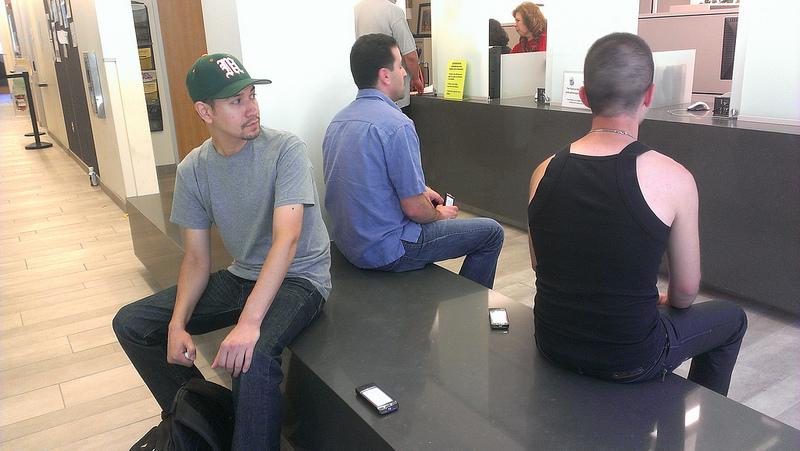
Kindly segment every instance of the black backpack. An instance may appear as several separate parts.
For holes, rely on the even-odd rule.
[[[162,421],[148,432],[129,449],[132,451],[223,451],[231,449],[234,424],[234,414],[232,392],[225,387],[200,379],[191,379],[178,390],[169,412],[162,412]]]

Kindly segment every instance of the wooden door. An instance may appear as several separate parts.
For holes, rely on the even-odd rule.
[[[167,78],[169,82],[171,101],[179,156],[182,160],[192,149],[198,146],[210,136],[205,125],[197,116],[185,85],[186,75],[195,60],[207,52],[201,0],[170,0],[158,2],[159,19],[166,63]]]

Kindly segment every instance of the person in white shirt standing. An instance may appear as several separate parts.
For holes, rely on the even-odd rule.
[[[405,96],[395,102],[399,107],[404,108],[410,104],[410,91],[423,92],[424,84],[421,74],[415,41],[407,22],[404,10],[391,0],[360,0],[354,8],[355,28],[356,39],[367,34],[379,33],[391,36],[397,41],[400,51],[404,68],[408,75],[405,81]]]

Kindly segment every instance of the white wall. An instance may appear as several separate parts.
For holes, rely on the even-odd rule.
[[[618,0],[592,1],[559,0],[547,3],[548,25],[547,72],[546,90],[552,102],[557,103],[562,100],[563,75],[564,71],[573,71],[582,72],[585,55],[591,45],[599,38],[613,32],[637,33],[639,4],[638,0]]]
[[[467,60],[467,72],[464,90],[464,97],[488,97],[488,19],[490,18],[486,3],[472,0],[431,0],[433,69],[435,86],[440,95],[444,93],[448,60]]]
[[[241,58],[242,54],[242,42],[237,16],[238,0],[202,0],[202,7],[206,37],[207,49],[209,54],[216,53],[228,53]],[[296,22],[294,31],[281,40],[287,45],[293,45],[292,40],[287,38],[298,32],[302,33],[304,22]]]
[[[324,196],[321,147],[325,131],[334,115],[354,99],[357,90],[349,70],[349,53],[355,38],[354,33],[353,0],[330,0],[315,4],[312,12],[304,2],[265,2],[258,0],[238,0],[238,23],[241,34],[242,60],[251,76],[268,78],[274,83],[257,87],[262,124],[268,127],[286,130],[296,134],[306,142],[315,171],[315,178],[320,195]],[[324,31],[324,34],[307,32],[298,33],[298,29]],[[209,50],[217,44],[208,41]],[[320,39],[324,39],[325,45],[320,48]]]
[[[797,25],[797,20],[800,16],[800,3],[795,0],[742,0],[740,4],[731,99],[731,106],[739,111],[739,120],[749,120],[800,125],[800,29]]]

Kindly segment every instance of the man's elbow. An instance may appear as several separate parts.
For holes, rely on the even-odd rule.
[[[193,252],[185,252],[183,258],[182,262],[182,266],[186,268],[199,269],[203,269],[210,272],[211,261],[210,260],[210,256],[206,256],[201,253]]]
[[[284,248],[292,250],[295,249],[300,239],[301,234],[300,231],[294,231],[287,233],[283,233],[276,235],[273,240],[272,247],[277,247]]]
[[[699,291],[699,284],[692,284],[694,285],[679,287],[674,287],[669,290],[669,302],[671,306],[678,308],[687,308],[692,305],[692,304],[696,298]]]
[[[418,65],[419,63],[419,58],[416,50],[413,51],[408,53],[402,56],[403,62],[407,65]]]

